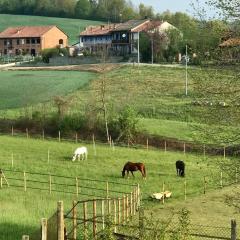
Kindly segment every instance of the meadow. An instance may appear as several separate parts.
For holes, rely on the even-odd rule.
[[[43,216],[47,218],[52,215],[56,208],[56,202],[63,199],[66,210],[71,208],[71,200],[76,199],[76,195],[64,193],[55,193],[49,194],[49,192],[40,190],[27,188],[27,192],[24,192],[23,181],[18,182],[19,188],[11,186],[14,182],[14,178],[23,178],[23,171],[35,173],[43,173],[47,175],[37,180],[41,181],[48,180],[48,175],[61,175],[71,177],[77,177],[87,179],[94,179],[125,184],[123,183],[134,184],[139,183],[142,194],[142,202],[146,210],[158,212],[160,218],[162,209],[165,209],[169,211],[179,204],[184,202],[184,182],[187,181],[187,200],[194,199],[203,193],[203,180],[205,176],[207,180],[207,186],[206,191],[209,192],[220,187],[220,171],[218,167],[218,159],[213,157],[204,157],[200,155],[188,154],[185,155],[180,152],[165,152],[161,150],[153,149],[149,150],[118,147],[114,150],[107,145],[99,144],[96,145],[96,156],[94,155],[93,146],[89,143],[78,143],[49,141],[48,140],[28,139],[21,137],[16,137],[0,136],[0,165],[9,181],[10,187],[8,188],[4,183],[0,196],[0,210],[1,214],[0,225],[1,236],[4,236],[4,240],[19,239],[22,234],[29,234],[34,232],[38,229],[40,220]],[[135,173],[135,178],[122,179],[121,172],[124,163],[129,160],[134,161],[139,161],[145,163],[147,171],[147,181],[143,180],[140,173]],[[73,150],[79,145],[87,145],[89,152],[89,157],[87,161],[75,162],[71,161]],[[172,199],[169,199],[164,206],[160,202],[151,200],[150,195],[154,192],[161,192],[163,181],[165,184],[165,189],[173,192]],[[175,167],[175,161],[182,158],[186,163],[186,178],[181,178],[176,176]],[[84,183],[80,181],[80,192],[78,200],[86,199],[87,198],[92,199],[91,195],[88,197],[83,194],[88,192],[83,187]],[[112,183],[108,186],[111,189],[126,191],[126,185],[116,185]],[[231,182],[225,174],[223,177],[223,184],[228,184]],[[65,191],[70,191],[71,186],[65,186]],[[93,186],[92,182],[87,182],[88,186]],[[90,194],[98,194],[94,189]],[[31,178],[27,172],[27,179]],[[48,163],[48,150],[50,154]],[[12,166],[12,153],[14,160]],[[229,211],[229,217],[233,213]],[[203,220],[208,221],[206,216]],[[41,184],[43,189],[46,186]],[[226,218],[226,212],[223,218]],[[16,173],[10,172],[14,170]],[[102,186],[100,181],[99,186]]]
[[[44,108],[49,113],[57,111],[51,98],[57,94],[65,96],[65,100],[68,101],[68,113],[85,113],[86,109],[91,110],[91,106],[101,107],[101,79],[105,78],[106,89],[105,93],[108,110],[110,115],[114,115],[120,111],[126,106],[130,105],[138,113],[139,121],[139,131],[167,138],[174,138],[179,140],[205,142],[215,144],[214,140],[203,139],[200,135],[198,129],[207,128],[212,127],[202,124],[202,113],[204,110],[204,106],[197,106],[193,104],[197,96],[193,86],[194,84],[192,74],[189,75],[189,95],[185,97],[185,70],[181,68],[157,66],[138,66],[127,65],[113,70],[106,73],[96,74],[73,71],[23,71],[1,72],[2,77],[0,81],[5,82],[0,89],[2,97],[0,107],[0,111],[2,118],[7,118],[14,119],[22,116],[31,118],[34,111],[38,111]],[[201,70],[197,68],[193,68],[189,72],[196,74],[201,74]],[[21,89],[29,89],[28,94],[23,95]],[[63,85],[55,84],[55,82],[59,83],[61,78]],[[51,84],[49,89],[44,83]],[[49,81],[44,81],[45,76]],[[230,129],[224,128],[226,132]],[[37,83],[37,88],[33,83]]]
[[[73,44],[79,42],[79,38],[78,37],[81,31],[83,31],[87,26],[92,25],[100,25],[101,23],[102,22],[95,21],[78,19],[60,18],[50,17],[38,16],[16,15],[4,14],[0,14],[0,32],[7,28],[7,27],[24,26],[29,26],[29,25],[33,26],[38,25],[42,26],[47,25],[55,25],[57,26],[66,33],[69,37],[69,44]]]
[[[0,109],[3,110],[15,108],[19,108],[27,106],[34,105],[39,103],[51,101],[54,96],[64,96],[76,91],[89,85],[89,83],[92,79],[96,78],[96,74],[88,72],[66,71],[60,71],[62,72],[54,71],[2,71],[0,74],[1,75],[0,82]]]

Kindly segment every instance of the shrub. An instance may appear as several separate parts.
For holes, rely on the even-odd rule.
[[[60,55],[67,56],[68,54],[68,52],[66,48],[62,48],[56,47],[58,48],[52,48],[44,49],[41,53],[42,57],[42,61],[46,63],[49,63],[49,59],[53,57],[60,56]]]

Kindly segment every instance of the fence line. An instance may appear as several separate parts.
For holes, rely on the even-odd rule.
[[[230,152],[234,150],[235,145],[231,146],[219,146],[211,144],[205,145],[207,144],[195,144],[191,142],[173,139],[166,140],[159,137],[157,147],[153,144],[156,140],[156,136],[149,136],[143,136],[144,140],[140,139],[141,144],[135,143],[134,148],[142,146],[140,148],[148,150],[151,145],[156,147],[161,148],[166,152],[169,150],[175,150],[182,151],[185,155],[188,151],[193,153],[196,152],[202,153],[205,159],[207,153],[217,155],[221,155],[225,159],[227,155],[231,155]],[[91,143],[91,140],[81,140],[78,132],[75,133],[73,137],[64,138],[60,130],[59,129],[58,134],[55,138],[47,136],[43,128],[41,133],[37,134],[37,133],[32,134],[31,138],[39,139],[43,140],[47,139],[48,140],[54,140],[59,142],[63,142],[63,141],[76,143],[83,142]],[[15,132],[13,126],[12,126],[10,130],[10,136],[25,136],[26,138],[30,138],[30,132],[27,127],[25,135],[22,131]],[[101,142],[102,144],[109,145],[114,151],[115,146],[126,147],[130,147],[130,143],[128,140],[127,144],[120,143],[118,144],[114,143],[114,144],[105,143]],[[95,156],[97,155],[96,146],[96,137],[93,132],[92,137],[92,142]],[[5,135],[7,134],[0,133],[0,134]],[[230,149],[233,148],[233,150]],[[147,146],[146,144],[147,141]]]
[[[78,176],[76,177],[72,177],[60,175],[56,175],[47,173],[42,173],[13,170],[7,169],[3,170],[2,168],[1,181],[1,188],[3,188],[4,180],[7,179],[10,188],[15,188],[20,189],[22,188],[26,193],[29,189],[34,190],[39,190],[46,191],[50,194],[55,193],[63,193],[72,194],[78,196],[82,196],[101,197],[111,197],[117,195],[127,194],[135,187],[140,187],[136,184],[131,184],[93,179],[82,178]]]

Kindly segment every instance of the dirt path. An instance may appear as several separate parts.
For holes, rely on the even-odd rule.
[[[26,70],[39,71],[44,70],[55,71],[53,70],[60,71],[83,71],[94,72],[99,73],[108,72],[114,69],[118,68],[122,66],[121,64],[86,64],[82,65],[75,65],[57,66],[51,66],[33,67],[10,67],[5,70],[9,70],[14,71],[18,70],[22,70],[22,71]]]

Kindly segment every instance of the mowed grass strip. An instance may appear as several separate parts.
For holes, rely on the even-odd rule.
[[[90,81],[96,77],[95,73],[86,72],[70,71],[2,71],[0,74],[0,109],[18,108],[52,100],[53,96],[59,96],[66,95],[79,89],[89,84]]]
[[[79,37],[80,32],[84,30],[84,28],[90,25],[101,25],[101,23],[103,22],[78,19],[62,18],[38,16],[16,15],[4,14],[0,14],[0,32],[4,30],[4,29],[8,27],[23,26],[36,26],[51,25],[55,25],[57,26],[66,33],[69,37],[69,44],[73,44],[79,41]]]
[[[97,144],[96,148],[97,156],[94,156],[93,148],[91,144],[81,143],[77,144],[65,142],[46,141],[13,137],[0,136],[0,165],[2,169],[6,169],[5,173],[6,177],[20,179],[18,188],[4,186],[1,190],[0,201],[0,207],[1,217],[0,221],[1,235],[6,240],[15,239],[19,238],[23,234],[34,232],[39,226],[39,222],[42,217],[48,217],[52,215],[56,208],[56,202],[63,199],[66,210],[71,208],[71,201],[76,198],[76,194],[58,193],[54,192],[50,195],[48,190],[44,191],[38,190],[28,189],[34,183],[27,182],[27,191],[24,193],[23,175],[23,171],[45,173],[51,175],[62,175],[72,177],[73,179],[62,179],[60,183],[72,185],[61,188],[65,192],[75,191],[75,177],[79,177],[80,192],[78,200],[90,198],[82,194],[87,193],[99,196],[99,190],[89,190],[80,187],[87,186],[105,189],[106,186],[105,181],[116,182],[121,184],[109,183],[109,189],[121,192],[125,192],[129,191],[129,187],[123,184],[140,184],[143,202],[148,209],[159,204],[160,209],[162,205],[158,202],[154,202],[150,199],[150,195],[155,192],[161,192],[163,181],[165,184],[165,189],[173,192],[172,198],[169,202],[176,205],[179,201],[184,201],[184,181],[187,180],[187,199],[203,193],[203,177],[207,176],[212,179],[213,183],[207,190],[219,187],[220,175],[215,158],[208,158],[204,159],[201,155],[184,154],[177,152],[166,152],[155,150],[136,149],[116,147],[114,152],[109,146]],[[147,180],[143,180],[139,172],[135,172],[135,178],[122,179],[121,174],[123,166],[127,161],[141,162],[145,163],[147,171]],[[71,160],[73,151],[76,147],[83,145],[87,146],[89,151],[89,157],[87,161],[73,162]],[[175,163],[179,159],[183,159],[186,163],[186,178],[181,178],[176,176]],[[49,175],[43,175],[45,176],[34,178],[36,181],[49,182]],[[103,180],[103,182],[96,183],[91,181],[81,181],[81,178]],[[40,184],[36,183],[38,187],[48,189],[48,184]],[[6,170],[11,169],[22,172],[14,174]],[[10,184],[17,184],[15,180],[9,179]],[[31,175],[27,173],[27,180],[33,179]],[[58,178],[53,177],[52,182],[60,181]],[[50,154],[49,163],[48,162],[48,150]],[[12,153],[14,160],[12,169]],[[121,193],[116,193],[117,196],[121,196]],[[115,193],[110,193],[113,198]]]

